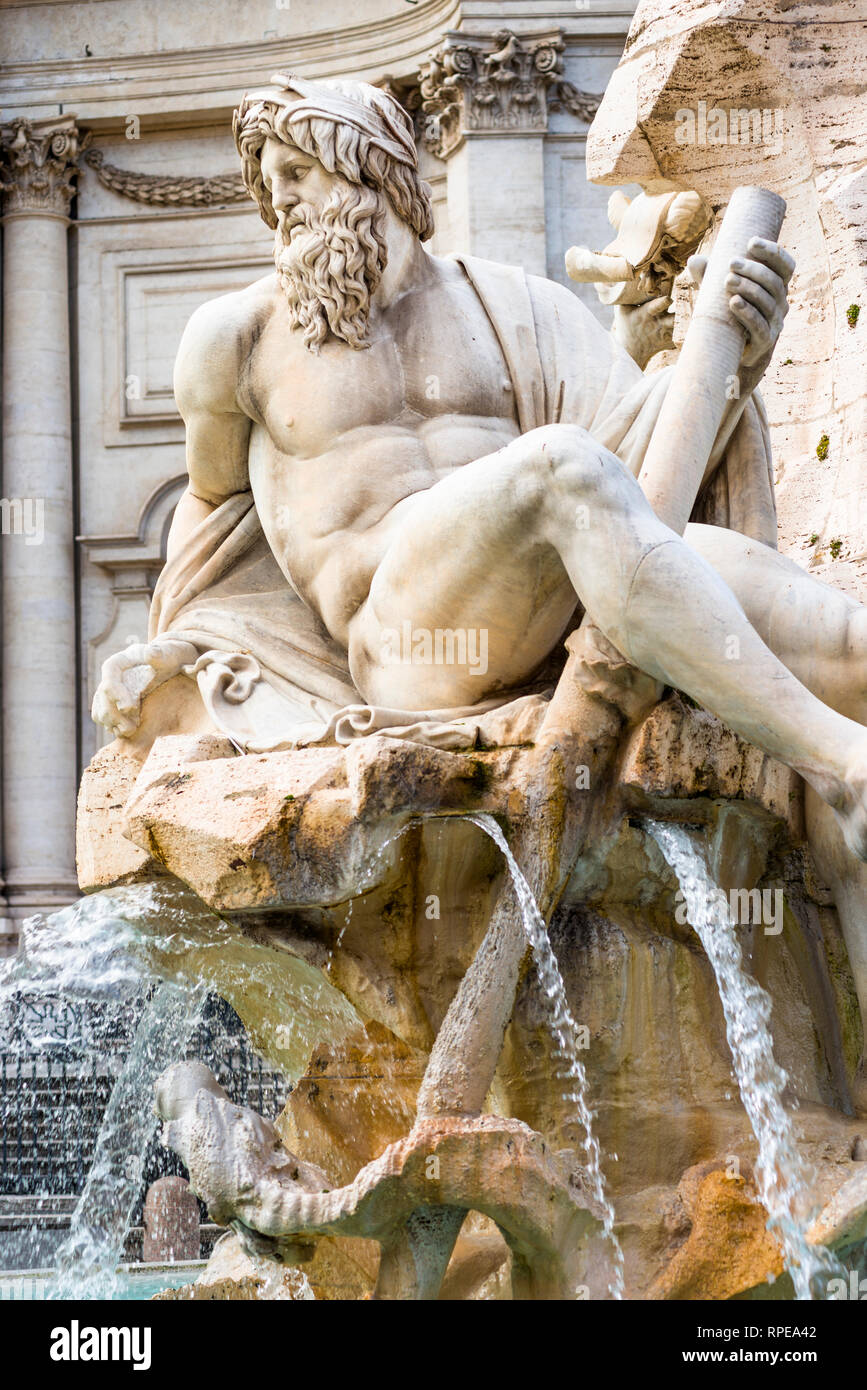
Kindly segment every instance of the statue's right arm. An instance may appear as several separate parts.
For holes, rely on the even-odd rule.
[[[171,561],[197,526],[226,499],[249,488],[247,456],[251,420],[237,405],[237,389],[251,337],[248,311],[244,322],[242,295],[228,295],[203,305],[193,314],[184,333],[176,360],[174,386],[178,407],[186,426],[188,485],[176,507],[168,539],[167,560]],[[142,697],[195,661],[198,651],[185,641],[161,638],[145,644],[133,644],[105,661],[101,681],[94,697],[92,717],[116,736],[131,737],[140,723]]]
[[[174,384],[175,398],[186,428],[186,458],[189,482],[176,508],[168,540],[167,559],[171,560],[194,528],[227,498],[249,488],[247,460],[251,419],[240,409],[237,399],[238,385],[249,348],[249,309],[245,315],[240,306],[242,296],[231,294],[206,303],[193,313],[182,338],[175,365]]]

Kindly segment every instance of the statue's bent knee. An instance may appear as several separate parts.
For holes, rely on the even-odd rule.
[[[532,456],[548,471],[579,462],[584,457],[599,457],[599,447],[587,430],[580,426],[569,424],[550,424],[535,429],[523,437],[531,448]]]
[[[562,490],[573,500],[591,496],[597,498],[609,475],[610,467],[622,468],[618,461],[582,427],[565,424],[543,426],[528,433],[509,447],[519,449],[519,496],[522,504],[543,506]]]

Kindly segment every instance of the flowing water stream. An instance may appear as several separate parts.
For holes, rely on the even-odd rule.
[[[846,1278],[846,1272],[834,1256],[822,1247],[810,1244],[805,1233],[816,1212],[810,1200],[810,1174],[799,1151],[795,1129],[781,1099],[789,1077],[774,1059],[769,1023],[772,1004],[769,995],[746,973],[735,926],[731,922],[725,896],[712,878],[694,836],[682,826],[648,820],[647,827],[677,877],[686,903],[689,921],[699,937],[715,974],[725,1018],[726,1030],[740,1094],[759,1146],[756,1174],[759,1196],[769,1216],[768,1227],[779,1237],[798,1300],[823,1298],[829,1277]]]
[[[56,1271],[48,1297],[110,1298],[117,1293],[117,1268],[123,1257],[124,1240],[140,1190],[145,1155],[157,1123],[153,1108],[153,1081],[167,1065],[181,1054],[200,1016],[207,991],[192,985],[160,983],[144,958],[138,924],[165,903],[144,887],[90,897],[47,917],[37,916],[24,923],[19,953],[0,967],[0,1009],[12,1009],[18,1000],[44,1006],[27,1012],[32,1023],[24,1040],[30,1057],[39,1058],[39,1049],[56,1041],[51,1032],[54,1000],[98,1007],[81,1012],[80,1033],[73,1041],[95,1059],[102,1059],[107,1074],[117,1067],[117,1046],[109,1051],[106,1035],[139,1016],[125,1060],[114,1082],[97,1140],[93,1162],[71,1218],[69,1233],[56,1253]],[[46,1114],[43,1122],[50,1130],[53,1116]]]
[[[564,1083],[563,1101],[576,1112],[585,1136],[583,1143],[591,1191],[602,1213],[603,1232],[612,1249],[612,1269],[609,1291],[614,1299],[622,1299],[625,1294],[623,1253],[615,1231],[615,1211],[606,1190],[599,1143],[593,1131],[594,1115],[589,1103],[589,1088],[585,1069],[578,1055],[577,1026],[568,1004],[563,979],[548,935],[547,928],[530,886],[515,859],[498,823],[487,813],[467,817],[491,838],[501,850],[509,869],[540,983],[550,1011],[550,1026],[557,1048],[557,1057],[562,1069],[557,1078]]]
[[[54,1298],[109,1298],[115,1295],[125,1239],[141,1187],[145,1155],[157,1124],[153,1101],[154,1085],[161,1073],[181,1056],[200,1017],[207,995],[205,990],[164,983],[157,986],[145,1006],[120,1076],[116,1081],[98,1134],[94,1161],[73,1214],[69,1234],[57,1251]]]

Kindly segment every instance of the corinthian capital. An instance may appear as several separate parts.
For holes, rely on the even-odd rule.
[[[442,158],[447,158],[467,134],[546,133],[549,109],[561,105],[586,120],[591,119],[600,98],[580,92],[562,78],[564,39],[560,29],[534,35],[520,35],[504,28],[491,37],[448,32],[443,43],[420,68],[424,143]]]
[[[81,140],[73,115],[32,120],[17,118],[0,128],[0,188],[4,193],[4,212],[36,212],[68,215],[78,169],[77,156],[88,140]]]

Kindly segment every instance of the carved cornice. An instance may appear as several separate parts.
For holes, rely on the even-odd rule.
[[[353,11],[371,8],[346,4],[320,6],[323,29],[314,22],[309,31],[284,37],[246,42],[236,29],[222,43],[223,25],[211,18],[206,43],[197,42],[191,27],[186,48],[126,53],[98,51],[83,64],[79,48],[71,58],[14,62],[7,53],[0,74],[0,104],[18,109],[26,101],[38,101],[43,110],[49,103],[64,103],[64,109],[87,103],[88,110],[116,118],[120,129],[127,114],[136,111],[157,115],[178,111],[233,109],[241,92],[267,83],[271,73],[291,71],[326,80],[334,71],[334,54],[339,50],[341,74],[367,79],[384,69],[404,70],[415,65],[459,18],[461,0],[424,0],[419,6],[399,2],[391,14],[352,24]],[[346,10],[336,30],[328,11]],[[621,25],[625,39],[629,20]]]
[[[90,150],[85,156],[85,163],[94,170],[100,182],[106,187],[132,200],[151,205],[203,207],[243,202],[249,199],[249,194],[244,184],[239,170],[207,177],[199,176],[155,175],[126,170],[105,162],[104,153],[99,150]]]
[[[441,158],[448,158],[467,134],[546,133],[549,110],[564,108],[589,123],[602,97],[581,91],[563,78],[563,31],[558,29],[535,35],[519,35],[505,28],[492,36],[467,35],[451,31],[420,70],[422,137],[426,145]]]
[[[33,121],[23,118],[16,118],[0,128],[0,188],[4,192],[4,213],[36,213],[68,216],[79,170],[78,155],[88,142],[89,136],[82,138],[73,116],[47,118]]]

